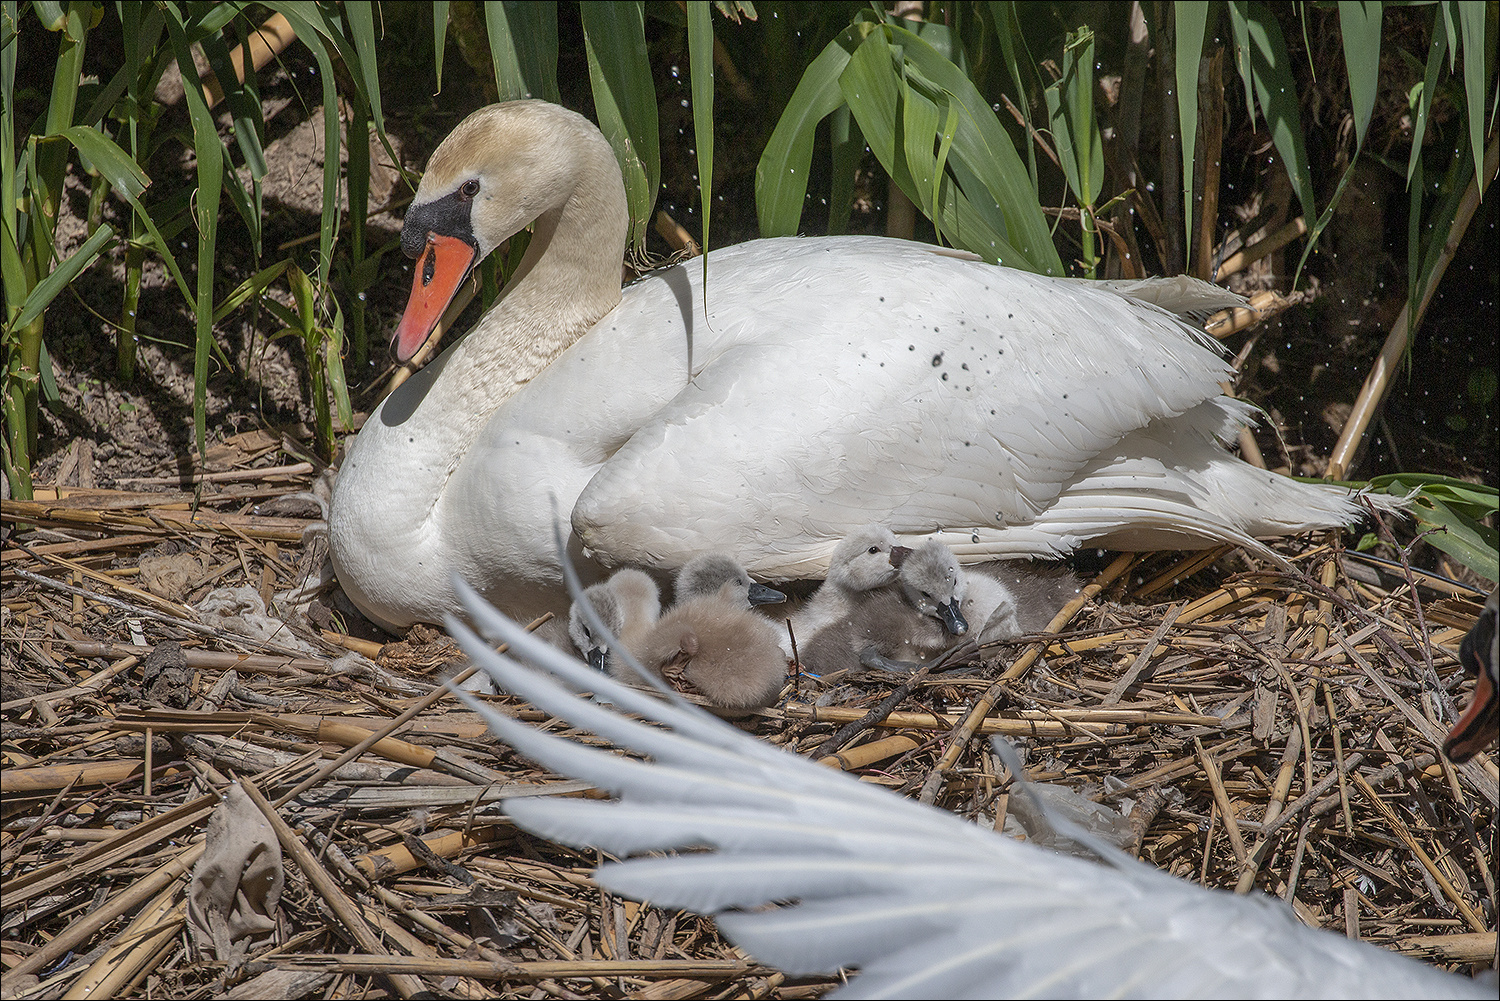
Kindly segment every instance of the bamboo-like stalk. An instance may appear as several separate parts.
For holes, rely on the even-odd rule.
[[[1369,424],[1385,398],[1392,377],[1405,355],[1412,331],[1419,327],[1439,283],[1452,260],[1484,193],[1500,167],[1500,134],[1495,134],[1487,147],[1482,167],[1470,181],[1456,211],[1454,221],[1426,284],[1421,290],[1414,316],[1410,313],[1410,303],[1405,303],[1393,324],[1380,353],[1365,382],[1330,458],[1326,474],[1328,479],[1341,479],[1346,476],[1362,443]]]
[[[1298,216],[1256,242],[1232,254],[1221,263],[1213,275],[1213,281],[1219,282],[1247,268],[1252,264],[1306,234],[1307,226],[1304,217]]]
[[[5,973],[7,977],[18,978],[46,969],[90,939],[105,926],[149,898],[163,893],[169,885],[179,882],[189,874],[204,850],[204,843],[198,843],[187,848],[179,855],[163,864],[152,873],[113,895],[103,904],[70,923],[67,928]]]
[[[388,955],[383,943],[366,922],[358,906],[346,895],[272,805],[265,798],[253,782],[242,779],[242,787],[253,803],[260,809],[275,832],[283,850],[297,866],[334,913],[346,931],[361,948],[382,958]],[[409,973],[394,973],[383,970],[374,972],[387,973],[392,986],[402,998],[412,998],[428,990],[417,976]]]
[[[1248,855],[1240,830],[1237,817],[1224,785],[1222,774],[1218,762],[1205,749],[1201,739],[1194,737],[1194,746],[1204,772],[1207,776],[1216,803],[1218,807],[1219,816],[1223,818],[1228,836],[1237,861],[1242,865],[1246,862]]]
[[[251,73],[258,73],[270,60],[283,51],[296,39],[295,31],[284,15],[276,12],[251,33],[244,43],[234,48],[230,53],[230,61],[238,81],[243,82],[246,78],[245,64],[247,52],[250,58]],[[209,71],[201,79],[207,104],[211,110],[223,99],[223,87],[213,72]]]
[[[717,981],[752,976],[767,976],[776,972],[770,968],[739,960],[585,960],[573,962],[546,961],[496,962],[452,959],[432,960],[414,957],[350,954],[331,955],[283,954],[277,962],[304,969],[322,969],[360,975],[401,973],[439,977],[461,976],[482,980],[533,980],[606,977],[668,977]]]
[[[186,904],[182,887],[175,883],[159,893],[115,939],[115,944],[86,970],[63,996],[66,1001],[85,1001],[92,998],[109,998],[117,996],[138,976],[166,958],[165,952],[186,920]]]
[[[915,749],[920,746],[916,740],[904,735],[895,735],[866,743],[819,759],[819,764],[847,771],[853,771],[904,753]]]
[[[974,733],[988,735],[996,734],[1015,737],[1030,736],[1057,738],[1068,736],[1072,728],[1082,728],[1102,736],[1124,733],[1123,723],[1072,720],[1059,721],[1042,718],[1020,718],[1008,714],[1003,717],[984,716],[975,723]],[[879,725],[883,728],[937,731],[951,730],[965,720],[957,715],[913,712],[893,712]],[[815,706],[799,703],[790,703],[783,709],[788,718],[842,724],[862,719],[867,714],[860,710]]]
[[[298,519],[264,517],[249,515],[221,514],[201,509],[196,512],[155,509],[146,515],[132,515],[113,511],[83,509],[27,500],[11,500],[3,503],[3,517],[5,521],[72,527],[88,527],[104,530],[112,528],[129,528],[163,533],[184,532],[237,536],[241,533],[251,538],[279,542],[300,542],[308,523]]]

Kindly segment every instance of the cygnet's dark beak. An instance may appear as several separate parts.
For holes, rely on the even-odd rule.
[[[949,633],[956,636],[965,634],[968,630],[968,623],[960,611],[958,598],[939,606],[938,611],[942,622]]]
[[[749,602],[752,607],[765,604],[778,604],[786,601],[786,595],[780,591],[761,584],[752,582],[749,589],[748,598]]]
[[[912,553],[912,548],[897,545],[892,547],[889,556],[889,562],[892,567],[899,569],[907,557]]]
[[[593,646],[588,649],[586,653],[586,661],[590,667],[602,673],[606,672],[607,656],[607,649],[603,647]]]

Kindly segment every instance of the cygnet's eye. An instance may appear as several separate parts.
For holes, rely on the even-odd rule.
[[[459,190],[461,200],[472,200],[478,193],[480,189],[480,182],[476,179],[471,178],[463,183]]]
[[[881,552],[880,547],[876,545],[872,545],[868,550],[868,554],[873,555],[877,554]]]

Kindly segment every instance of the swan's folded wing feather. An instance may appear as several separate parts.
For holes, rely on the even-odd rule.
[[[1154,420],[1173,417],[1217,396],[1226,368],[1218,350],[1167,312],[1109,289],[1063,283],[976,263],[959,265],[893,241],[858,241],[844,254],[831,254],[826,242],[789,241],[741,260],[730,247],[713,259],[734,281],[709,282],[706,314],[697,271],[691,271],[692,330],[692,377],[598,470],[575,504],[572,521],[587,545],[619,561],[676,563],[700,550],[719,546],[762,555],[751,573],[777,575],[790,563],[826,565],[828,553],[849,528],[880,518],[900,531],[929,532],[938,526],[1023,526],[1047,508],[1084,464],[1125,435]],[[755,538],[736,542],[722,533],[752,525]],[[1077,330],[1098,330],[1093,348],[1079,345]],[[675,299],[670,323],[682,328],[684,303]],[[682,527],[702,525],[702,540]]]

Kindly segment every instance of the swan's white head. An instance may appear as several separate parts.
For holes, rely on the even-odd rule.
[[[529,100],[500,103],[478,110],[462,121],[434,151],[404,222],[401,243],[404,254],[417,260],[410,299],[392,343],[397,358],[403,362],[416,353],[478,262],[520,230],[549,213],[558,214],[570,200],[586,202],[578,207],[599,221],[618,222],[619,241],[609,252],[622,252],[628,223],[623,184],[611,149],[599,130],[582,115],[546,102]]]

